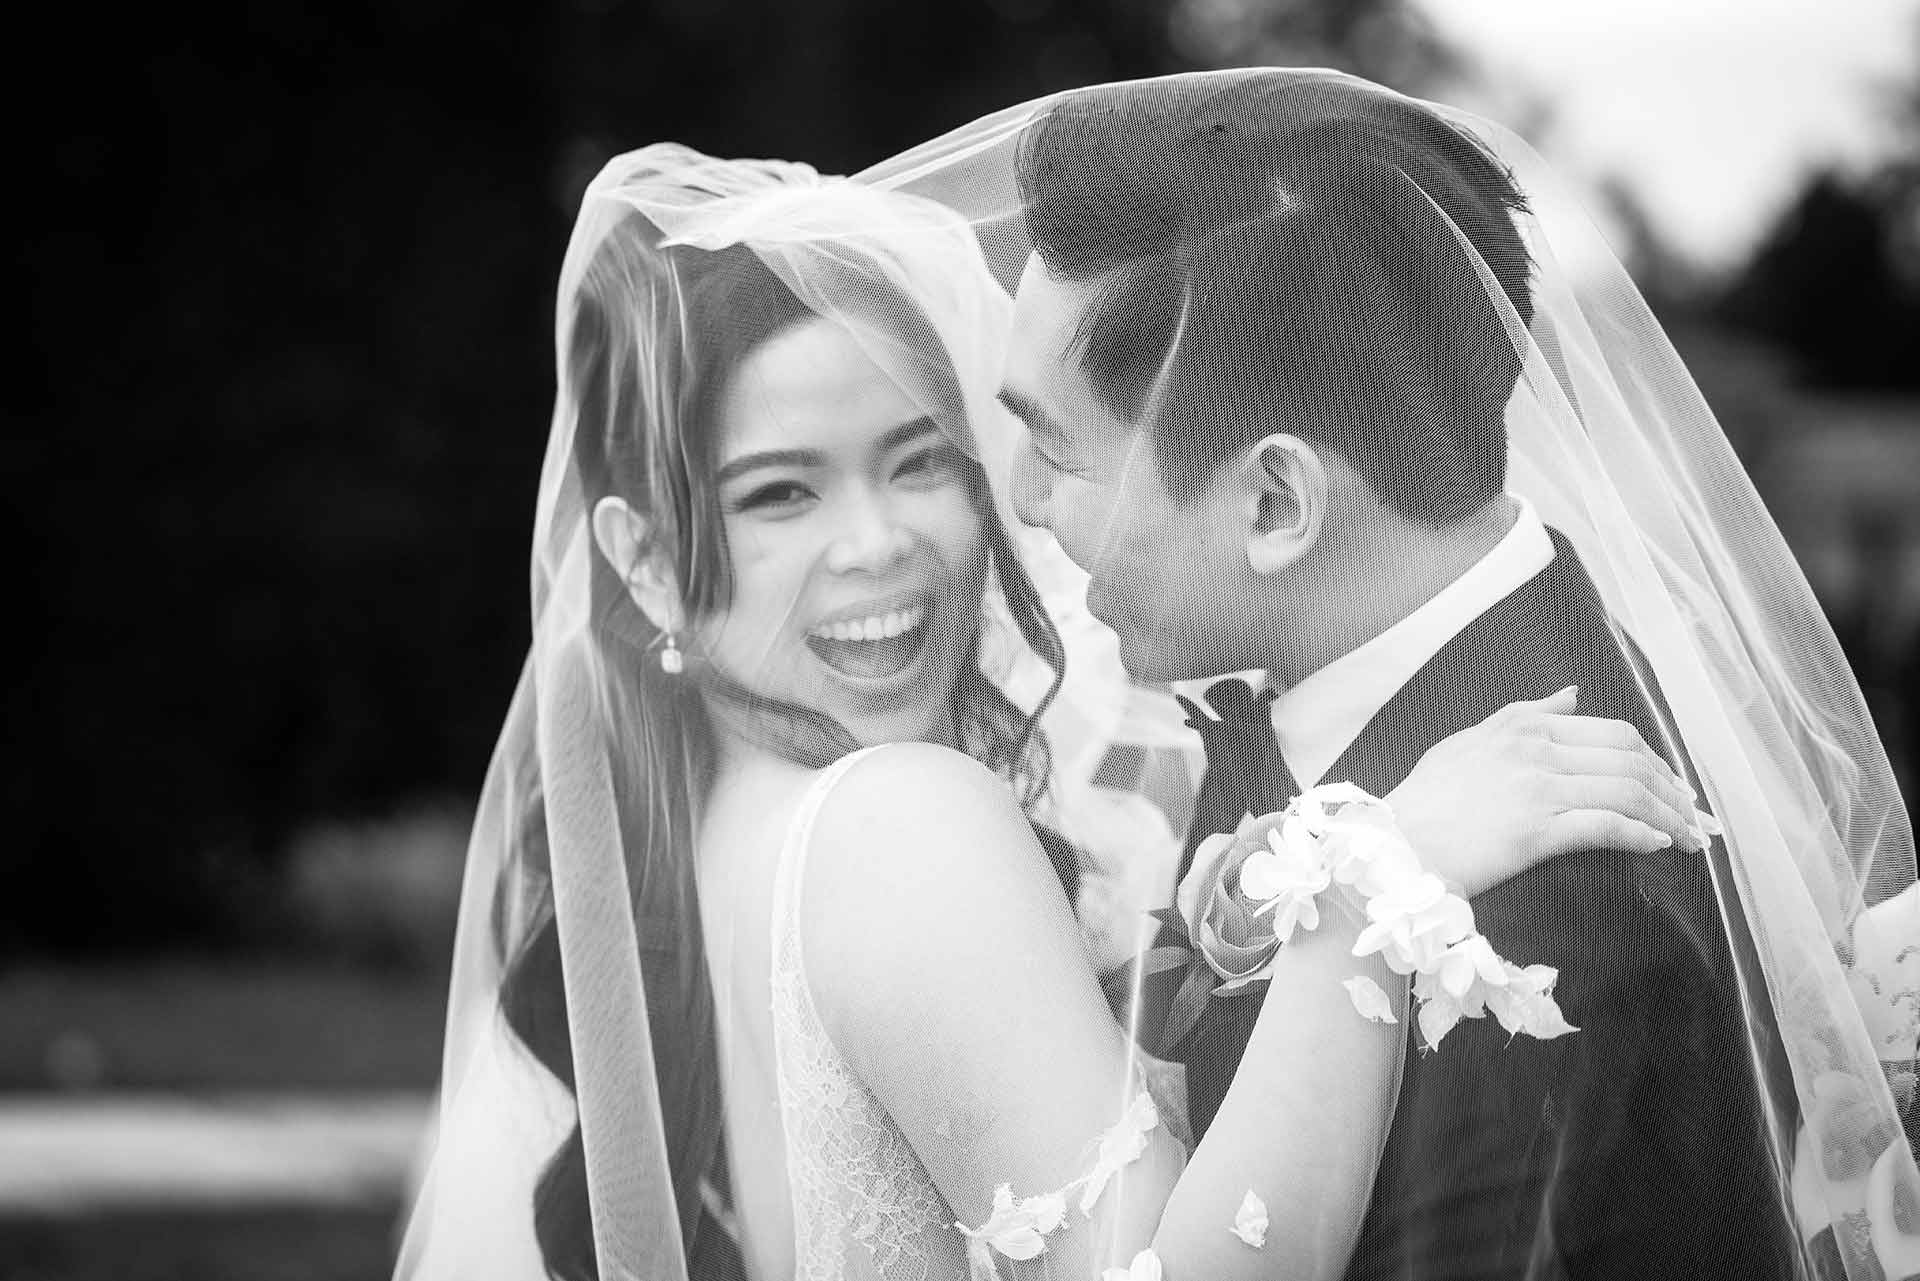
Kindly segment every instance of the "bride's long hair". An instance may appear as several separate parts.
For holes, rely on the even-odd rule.
[[[594,555],[590,593],[598,688],[628,866],[653,1038],[669,1162],[690,1262],[717,1244],[700,1228],[701,1180],[726,1176],[718,1151],[722,1109],[715,1063],[715,1011],[704,958],[692,858],[699,811],[714,776],[716,723],[808,767],[823,767],[860,745],[844,727],[818,710],[767,699],[696,660],[680,675],[665,674],[656,658],[663,638],[636,606],[610,562]],[[585,511],[602,496],[618,495],[643,510],[672,563],[689,613],[699,618],[728,607],[732,576],[716,490],[717,409],[733,370],[762,343],[813,314],[750,249],[739,246],[714,251],[661,246],[652,227],[637,216],[624,220],[598,249],[575,300],[562,372],[575,392],[574,455]],[[1064,664],[1061,641],[991,502],[984,473],[969,459],[968,484],[995,580],[1022,640],[1053,669],[1053,683],[1034,712],[1020,711],[981,670],[978,634],[950,698],[959,747],[1006,778],[1031,817],[1046,795],[1051,763],[1038,718],[1058,688]],[[502,962],[501,1009],[508,1025],[539,1062],[572,1091],[574,1079],[559,943],[550,900],[536,929],[511,932],[496,912],[495,950],[506,952],[510,933],[527,940]],[[577,1123],[538,1179],[533,1208],[538,1242],[549,1274],[561,1281],[589,1281],[597,1276],[581,1130]],[[939,428],[963,442],[970,438],[959,379],[935,329],[910,299],[895,290],[876,299],[896,342],[920,359]],[[540,779],[529,778],[519,850],[506,866],[550,875]],[[1036,820],[1035,830],[1071,900],[1079,887],[1080,861],[1072,847]],[[672,414],[649,414],[641,387],[668,387]],[[524,886],[503,884],[496,889],[496,906],[523,894]]]

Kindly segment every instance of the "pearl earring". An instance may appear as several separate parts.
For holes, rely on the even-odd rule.
[[[659,655],[659,663],[663,672],[670,675],[679,675],[684,669],[684,658],[678,646],[675,634],[670,631],[665,634],[665,646]]]

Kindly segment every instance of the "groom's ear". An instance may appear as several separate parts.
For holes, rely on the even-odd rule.
[[[1271,574],[1285,570],[1303,558],[1318,541],[1328,508],[1328,475],[1316,449],[1293,435],[1273,434],[1257,442],[1245,457],[1242,474],[1248,523],[1247,552],[1249,564],[1256,573]]]

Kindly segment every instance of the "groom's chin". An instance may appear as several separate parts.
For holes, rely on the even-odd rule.
[[[1187,670],[1191,663],[1181,661],[1176,647],[1169,644],[1165,638],[1138,630],[1115,627],[1122,664],[1133,679],[1148,684],[1164,684],[1196,678]]]
[[[1097,584],[1088,590],[1087,605],[1089,612],[1116,635],[1121,663],[1132,678],[1151,685],[1190,680],[1214,674],[1211,670],[1197,673],[1196,668],[1205,667],[1205,662],[1195,663],[1204,648],[1193,636],[1182,636],[1178,627],[1169,626],[1165,616],[1148,621],[1139,617],[1139,611],[1113,608],[1127,601],[1121,594],[1102,592]]]

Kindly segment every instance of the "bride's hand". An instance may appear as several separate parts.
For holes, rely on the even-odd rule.
[[[1430,869],[1473,896],[1555,855],[1591,848],[1648,852],[1674,845],[1693,852],[1703,848],[1691,791],[1626,721],[1574,715],[1576,692],[1573,687],[1544,699],[1510,704],[1481,723],[1444,739],[1426,752],[1410,775],[1387,796],[1400,827]]]

